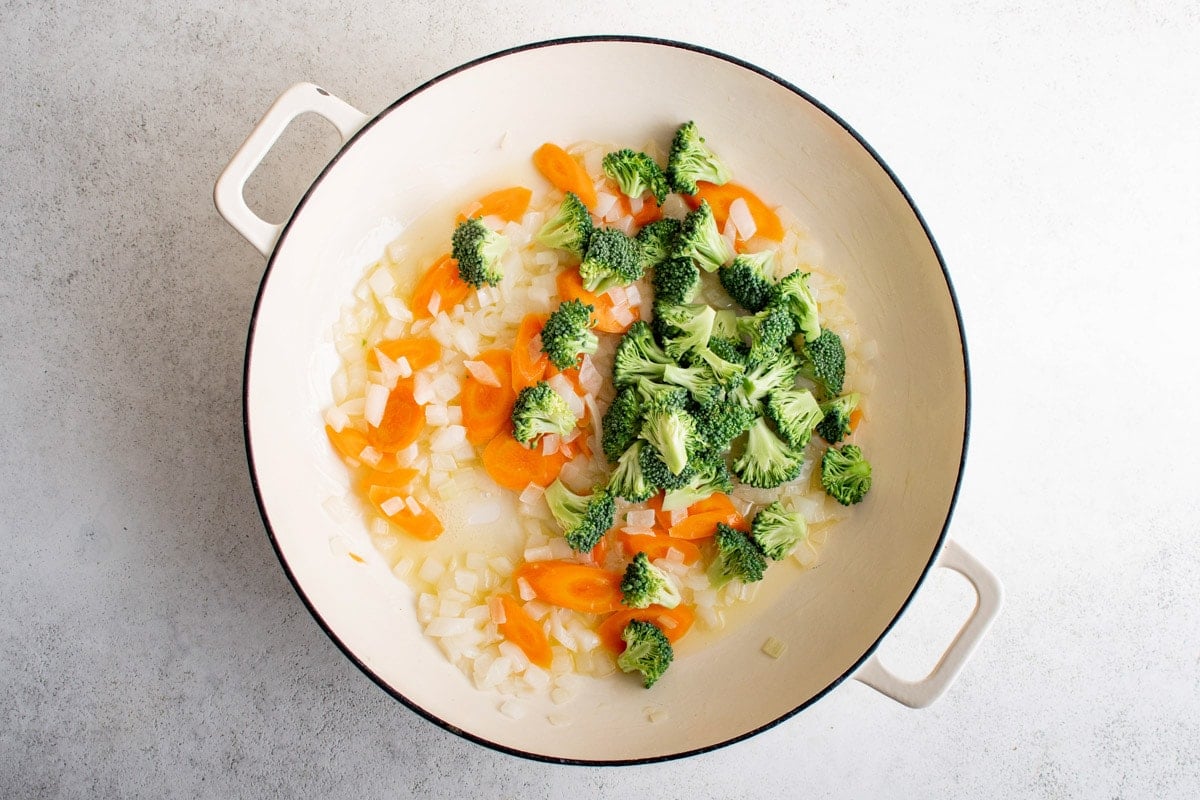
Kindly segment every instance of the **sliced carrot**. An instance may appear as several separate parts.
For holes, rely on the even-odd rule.
[[[592,179],[580,163],[572,156],[560,147],[552,143],[545,143],[533,153],[533,163],[540,173],[555,187],[565,192],[573,192],[587,208],[593,208],[598,200]]]
[[[646,501],[646,506],[655,511],[657,527],[661,528],[664,533],[670,528],[670,513],[662,511],[662,505],[666,495],[662,492],[660,492]]]
[[[514,186],[508,188],[497,190],[481,197],[459,212],[455,222],[461,222],[470,217],[480,217],[495,216],[509,222],[519,221],[524,215],[530,203],[532,192],[528,187]]]
[[[603,645],[613,652],[618,654],[624,651],[626,645],[620,635],[631,620],[651,621],[661,629],[669,641],[676,642],[688,632],[694,622],[695,616],[693,609],[683,604],[671,609],[653,605],[643,609],[621,609],[603,620],[597,629],[597,633]]]
[[[484,362],[495,374],[501,386],[492,386],[479,382],[469,372],[464,381],[460,400],[463,421],[468,441],[476,445],[485,443],[502,431],[510,419],[516,395],[512,388],[511,367],[511,355],[507,350],[496,349],[482,352],[474,359]]]
[[[363,494],[369,494],[371,488],[376,486],[398,490],[407,490],[419,473],[416,469],[401,468],[391,472],[386,472],[375,469],[368,469],[360,478],[358,483],[360,490]]]
[[[609,549],[609,540],[607,536],[602,536],[597,542],[592,549],[589,556],[594,563],[602,566],[606,561]]]
[[[395,453],[411,445],[418,437],[424,428],[425,418],[423,407],[416,402],[413,393],[413,383],[411,379],[398,381],[390,393],[379,426],[368,426],[367,438],[371,445],[382,453]]]
[[[864,414],[861,409],[857,408],[849,415],[849,426],[852,434],[864,420]]]
[[[667,557],[669,550],[673,548],[681,554],[685,564],[695,563],[700,557],[700,549],[690,541],[683,539],[678,539],[667,536],[651,534],[633,534],[621,531],[618,536],[627,554],[632,556],[639,552],[644,552],[649,559],[653,560]]]
[[[716,492],[705,498],[694,503],[688,507],[689,514],[697,514],[709,512],[719,512],[731,515],[737,514],[736,509],[730,497],[726,494],[720,492]]]
[[[327,436],[337,452],[345,458],[353,461],[356,465],[364,463],[361,457],[362,450],[371,445],[366,435],[357,429],[346,427],[341,431],[336,431],[327,424],[326,429]],[[399,464],[394,454],[384,453],[378,462],[370,466],[373,471],[381,473],[387,473],[394,472],[400,469]]]
[[[505,621],[497,625],[498,630],[506,639],[519,647],[533,664],[545,669],[550,667],[552,659],[552,651],[546,636],[540,624],[532,618],[511,594],[498,595],[504,611]]]
[[[532,589],[538,598],[550,604],[587,613],[605,614],[621,609],[622,595],[620,587],[623,575],[597,567],[564,561],[540,561],[523,563],[514,573],[514,581],[524,579]]]
[[[432,365],[440,361],[442,353],[441,345],[434,339],[429,337],[407,337],[382,341],[366,354],[367,367],[378,370],[379,364],[375,352],[376,348],[389,359],[396,361],[404,357],[412,370],[418,370]]]
[[[540,335],[547,318],[545,315],[531,313],[526,315],[519,325],[511,356],[511,378],[513,391],[518,392],[522,389],[536,384],[544,378],[550,363],[548,357],[533,343]]]
[[[444,254],[431,265],[422,276],[415,287],[411,307],[415,319],[429,318],[435,315],[428,310],[434,293],[439,297],[438,311],[447,311],[463,302],[469,294],[471,288],[459,275],[457,262],[448,254]]]
[[[372,486],[368,492],[368,498],[384,517],[415,538],[428,541],[438,538],[444,530],[443,524],[433,511],[414,499],[408,498],[419,507],[415,513],[406,502],[392,514],[388,514],[384,507],[388,500],[399,497],[404,497],[403,490],[385,486]]]
[[[549,456],[545,455],[540,447],[529,449],[512,437],[511,428],[507,428],[491,439],[484,448],[481,457],[484,468],[497,484],[517,492],[523,491],[530,483],[545,487],[554,481],[566,461],[560,450]]]
[[[734,183],[727,183],[720,186],[704,181],[698,181],[698,193],[693,196],[684,196],[685,201],[693,208],[699,207],[701,201],[707,201],[719,227],[723,228],[728,217],[731,204],[739,198],[744,200],[755,223],[756,229],[755,235],[778,242],[782,241],[784,233],[782,223],[778,215],[748,188]]]
[[[556,282],[560,300],[565,301],[574,299],[593,306],[593,317],[596,321],[596,331],[614,333],[624,332],[633,322],[638,320],[641,315],[638,307],[629,307],[631,318],[628,323],[621,323],[614,315],[615,306],[612,299],[607,293],[595,294],[584,288],[583,282],[577,267],[571,267],[559,273]]]
[[[709,537],[715,535],[717,523],[723,523],[739,530],[749,531],[749,527],[744,517],[737,511],[728,495],[721,493],[716,493],[688,507],[688,516],[668,529],[668,535],[674,538],[691,540]]]
[[[614,191],[618,196],[623,214],[632,216],[634,223],[640,227],[662,218],[661,208],[657,203],[654,197],[650,195],[643,195],[642,204],[638,212],[634,214],[629,198],[614,187]]]

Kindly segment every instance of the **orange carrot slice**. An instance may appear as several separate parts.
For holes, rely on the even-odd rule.
[[[341,431],[336,431],[327,424],[326,429],[327,436],[337,452],[346,459],[352,460],[356,464],[362,464],[361,453],[370,443],[366,435],[357,429],[346,427]],[[395,472],[400,469],[399,464],[394,454],[383,454],[379,462],[370,466],[373,471],[381,473]]]
[[[496,216],[508,222],[515,222],[521,219],[528,208],[532,194],[531,189],[521,186],[515,186],[495,191],[483,196],[460,211],[456,218],[456,222],[461,222],[470,217],[479,217]]]
[[[604,619],[598,628],[597,633],[603,645],[613,652],[618,654],[624,651],[626,645],[620,635],[631,620],[651,621],[661,629],[669,641],[676,642],[688,632],[694,622],[695,614],[691,607],[683,605],[670,609],[655,605],[643,609],[622,609]]]
[[[426,541],[431,541],[439,537],[444,530],[443,524],[433,511],[414,499],[410,498],[419,510],[414,512],[407,502],[390,514],[384,509],[390,499],[404,496],[402,490],[385,486],[372,486],[368,492],[368,498],[381,515],[413,537]]]
[[[513,438],[511,429],[507,427],[504,431],[492,438],[484,448],[481,457],[484,468],[497,484],[517,492],[523,491],[530,483],[545,487],[554,481],[566,461],[560,450],[549,456],[544,455],[540,447],[528,448]]]
[[[723,523],[739,530],[748,531],[749,527],[743,516],[737,511],[729,497],[722,493],[716,493],[688,507],[688,516],[675,525],[669,528],[668,535],[674,538],[691,540],[709,537],[715,535],[717,523]]]
[[[621,531],[618,536],[627,554],[631,556],[643,551],[650,560],[666,558],[668,551],[672,548],[681,553],[685,564],[695,563],[700,557],[700,549],[689,540],[672,538],[668,536],[649,534],[633,534]]]
[[[535,385],[545,377],[549,364],[549,358],[533,343],[540,335],[547,318],[545,315],[531,314],[525,316],[519,326],[511,357],[511,377],[513,390],[517,392],[526,387]]]
[[[849,426],[852,434],[864,420],[865,416],[860,408],[856,408],[849,416]]]
[[[693,208],[699,207],[701,201],[707,201],[718,225],[723,228],[728,217],[731,204],[739,198],[744,200],[756,225],[755,235],[778,242],[782,241],[784,233],[781,221],[777,214],[749,189],[738,184],[728,183],[720,186],[704,181],[698,181],[698,193],[693,196],[683,196],[687,203]]]
[[[378,349],[385,356],[395,362],[404,357],[413,371],[419,370],[439,362],[442,354],[441,344],[429,337],[407,337],[382,341],[366,354],[366,363],[369,368],[378,369],[379,365],[374,349]]]
[[[368,426],[367,438],[371,445],[382,453],[396,453],[414,443],[425,426],[425,417],[423,407],[417,403],[413,395],[413,382],[409,380],[400,380],[389,395],[382,418],[378,427]]]
[[[657,203],[654,197],[648,194],[642,197],[642,206],[636,214],[632,211],[631,199],[623,194],[614,186],[612,192],[618,195],[621,208],[623,214],[632,216],[634,223],[640,227],[662,218],[661,208]]]
[[[525,579],[538,598],[550,604],[583,612],[601,614],[613,612],[621,608],[622,594],[620,587],[623,575],[596,567],[565,561],[524,562],[514,573],[514,580]]]
[[[469,294],[471,288],[459,275],[457,262],[448,254],[444,254],[431,265],[422,276],[414,290],[411,310],[416,319],[428,318],[435,315],[428,310],[434,293],[439,297],[438,311],[447,311],[463,302]]]
[[[484,362],[496,376],[501,386],[492,386],[479,382],[469,372],[464,382],[460,402],[462,410],[463,424],[467,431],[467,440],[476,445],[487,442],[503,430],[510,419],[516,395],[512,388],[511,355],[508,351],[496,349],[480,353],[475,360]]]
[[[597,195],[591,178],[581,164],[562,148],[552,143],[545,143],[533,153],[533,163],[540,173],[555,187],[565,192],[573,192],[587,208],[593,208],[597,201]]]
[[[584,288],[583,282],[577,267],[571,267],[559,273],[556,282],[559,296],[561,301],[576,300],[594,306],[593,317],[596,321],[596,331],[614,333],[624,332],[635,321],[639,320],[640,312],[638,307],[630,307],[631,320],[627,323],[619,322],[614,315],[615,304],[607,293],[595,294]]]
[[[505,593],[497,596],[504,610],[505,622],[497,624],[498,631],[508,640],[519,647],[532,663],[544,669],[549,669],[552,659],[552,651],[541,625],[530,616],[512,595]]]
[[[391,472],[386,472],[375,469],[368,469],[360,478],[358,483],[360,491],[365,495],[369,494],[371,488],[376,486],[406,492],[410,487],[413,481],[419,474],[416,469],[400,468]]]
[[[607,536],[602,536],[594,546],[590,552],[589,556],[595,565],[604,565],[609,549],[609,541]]]

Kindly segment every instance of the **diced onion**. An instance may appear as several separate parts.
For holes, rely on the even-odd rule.
[[[326,423],[336,432],[341,432],[349,422],[349,418],[345,412],[338,406],[332,406],[326,410],[324,417]]]
[[[471,621],[467,619],[448,617],[434,617],[426,627],[425,631],[427,635],[435,637],[455,636],[470,632],[473,628]]]
[[[612,316],[614,321],[621,326],[626,326],[633,322],[634,316],[628,307],[615,307],[612,311]]]
[[[361,450],[358,457],[364,463],[372,467],[376,466],[381,462],[383,457],[382,453],[372,446],[368,445]]]
[[[597,217],[605,218],[618,202],[618,197],[614,195],[606,193],[598,193],[595,205],[592,211]]]
[[[429,405],[425,407],[425,420],[427,425],[439,427],[449,424],[448,414],[445,406],[437,405]]]
[[[555,434],[544,434],[541,440],[543,456],[550,456],[556,454],[560,448],[560,437]]]
[[[441,301],[440,295],[437,291],[433,291],[427,305],[427,309],[430,315],[436,317],[439,313]]]
[[[739,197],[730,204],[728,212],[730,220],[736,228],[738,238],[745,240],[752,239],[757,229],[755,221],[745,200]]]
[[[785,652],[787,645],[785,642],[773,636],[769,636],[762,646],[762,652],[773,658],[779,658]]]
[[[639,306],[642,300],[641,293],[636,284],[630,284],[625,290],[627,304],[632,307],[635,306]]]
[[[498,625],[506,622],[506,612],[501,597],[496,594],[488,598],[488,607],[491,621]]]
[[[591,395],[598,394],[604,383],[603,375],[597,370],[590,356],[585,355],[581,361],[579,369],[579,381],[581,386],[585,392]]]
[[[537,595],[536,594],[532,587],[524,577],[520,577],[516,580],[519,597],[524,601],[529,601],[535,599]]]
[[[474,360],[463,361],[463,365],[475,380],[482,385],[493,387],[498,387],[502,384],[494,371],[486,362]]]
[[[423,509],[419,503],[412,496],[405,498],[405,502],[410,512],[415,516],[419,516],[423,513]]]
[[[645,509],[627,513],[626,522],[627,529],[648,530],[653,529],[656,518],[656,512],[652,509]]]
[[[376,427],[381,423],[389,394],[388,387],[378,384],[370,384],[367,389],[364,416],[369,425]]]
[[[533,483],[529,483],[519,496],[520,502],[527,505],[533,505],[544,495],[544,489],[540,485]]]

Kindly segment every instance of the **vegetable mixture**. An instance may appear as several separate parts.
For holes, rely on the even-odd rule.
[[[859,342],[836,280],[796,261],[805,234],[746,187],[733,183],[731,170],[690,121],[678,129],[663,158],[652,143],[642,151],[544,144],[531,157],[547,188],[503,187],[466,206],[444,238],[448,251],[424,267],[413,287],[402,286],[396,276],[413,270],[404,246],[396,246],[369,274],[335,332],[343,364],[334,380],[335,405],[326,412],[327,437],[352,471],[357,495],[369,510],[372,539],[397,573],[418,588],[417,612],[426,630],[478,685],[510,696],[501,711],[520,717],[518,695],[547,690],[556,703],[568,701],[573,680],[581,674],[631,673],[648,688],[667,677],[678,641],[694,627],[721,628],[723,607],[748,599],[777,561],[808,566],[837,508],[862,502],[871,488],[871,467],[861,447],[848,442],[864,422],[865,365],[872,346]],[[508,492],[529,534],[520,557],[477,545],[446,560],[423,557],[423,549],[461,524],[483,526],[500,517],[496,508],[448,524],[447,513]],[[783,646],[775,639],[763,651],[778,657]]]

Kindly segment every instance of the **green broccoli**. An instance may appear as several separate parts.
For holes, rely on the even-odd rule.
[[[590,214],[580,199],[573,192],[567,192],[557,212],[542,226],[535,239],[544,246],[564,250],[582,258],[587,246],[593,227]]]
[[[608,489],[612,494],[632,503],[644,502],[656,494],[660,488],[646,478],[641,465],[641,455],[643,451],[654,450],[643,441],[637,438],[620,457],[609,479]]]
[[[512,420],[514,427],[514,437],[531,450],[543,434],[551,433],[561,435],[569,434],[576,427],[576,418],[565,400],[550,387],[544,380],[533,386],[522,389],[515,402],[512,413]]]
[[[821,483],[827,494],[843,505],[851,505],[860,502],[870,490],[872,481],[872,471],[870,463],[865,459],[860,448],[854,445],[846,444],[840,449],[833,447],[828,448],[821,462]]]
[[[737,325],[738,314],[732,309],[719,309],[714,320],[713,335],[719,337],[740,341],[740,336]]]
[[[739,338],[733,338],[716,333],[717,326],[714,324],[714,335],[709,339],[708,348],[713,355],[723,360],[741,366],[743,374],[747,362],[748,349]],[[717,311],[717,320],[721,319],[721,312]]]
[[[835,332],[823,328],[821,334],[814,340],[803,344],[800,349],[801,363],[800,373],[814,382],[822,391],[825,398],[831,398],[841,394],[844,382],[846,355],[841,339]]]
[[[689,121],[678,128],[674,136],[669,155],[666,173],[669,184],[673,190],[684,194],[693,195],[698,191],[697,181],[701,180],[720,185],[729,181],[731,176],[730,169],[706,146],[704,138],[700,136],[694,122]]]
[[[639,389],[633,386],[620,389],[602,419],[602,448],[610,462],[616,462],[638,436],[643,419],[644,399]]]
[[[747,359],[751,364],[772,360],[787,346],[789,338],[794,331],[794,323],[791,317],[785,310],[770,306],[756,314],[740,317],[738,321],[739,329],[750,341],[750,348]]]
[[[617,183],[623,193],[632,198],[641,197],[644,192],[649,191],[653,194],[657,203],[661,205],[669,192],[666,178],[662,170],[654,160],[645,153],[626,148],[606,154],[602,162],[602,169],[607,176]]]
[[[779,502],[775,501],[758,511],[752,523],[751,536],[756,545],[768,558],[778,561],[790,554],[800,542],[807,540],[808,534],[806,519],[797,512],[786,510]]]
[[[850,393],[820,404],[820,409],[823,415],[815,429],[829,444],[836,444],[851,433],[850,416],[858,406],[860,395],[856,393]]]
[[[722,454],[713,450],[692,457],[685,472],[690,473],[690,478],[681,486],[667,489],[661,508],[668,512],[685,508],[718,492],[727,493],[733,489],[732,479]]]
[[[641,672],[646,689],[652,687],[667,670],[673,660],[674,654],[670,642],[662,630],[651,622],[635,619],[628,623],[622,633],[622,639],[626,644],[626,648],[617,659],[617,665],[625,672]]]
[[[561,370],[577,366],[580,354],[591,354],[597,351],[599,342],[598,338],[591,330],[595,323],[593,319],[594,306],[575,299],[561,303],[557,309],[548,316],[541,333],[542,349],[554,366]]]
[[[667,258],[655,265],[652,281],[654,296],[657,301],[673,303],[688,303],[693,300],[700,287],[700,272],[691,258]]]
[[[686,367],[678,365],[655,342],[650,326],[644,321],[638,321],[631,325],[618,344],[614,359],[613,380],[617,387],[640,386],[645,394],[653,394],[656,384],[666,383],[686,388],[700,404],[721,393],[721,387],[715,376],[705,367]]]
[[[699,435],[708,448],[723,452],[729,448],[730,443],[752,425],[757,417],[757,412],[732,397],[724,400],[720,400],[701,406],[695,414]]]
[[[556,479],[546,490],[544,495],[552,514],[562,527],[566,542],[577,552],[588,552],[613,525],[615,513],[615,501],[613,495],[603,486],[596,487],[591,495],[577,495]]]
[[[787,389],[779,388],[769,393],[765,405],[766,415],[786,442],[794,448],[802,449],[808,444],[813,430],[821,420],[823,415],[822,408],[807,389]]]
[[[722,285],[730,296],[746,310],[755,313],[764,309],[776,298],[778,291],[770,276],[775,252],[768,250],[758,253],[737,255],[733,261],[719,269],[718,276]]]
[[[734,388],[733,396],[741,402],[751,407],[757,407],[758,401],[776,389],[794,387],[796,377],[800,368],[800,359],[789,349],[784,349],[775,360],[758,363],[748,366],[743,378]]]
[[[638,232],[635,239],[640,249],[643,268],[656,267],[671,257],[676,247],[676,241],[681,227],[678,220],[667,217],[648,223]]]
[[[735,578],[746,584],[762,580],[767,564],[763,554],[752,540],[743,533],[723,523],[718,523],[715,538],[717,549],[717,555],[707,571],[712,589],[719,589]]]
[[[772,431],[765,419],[760,416],[751,427],[743,454],[733,464],[734,473],[745,483],[756,488],[767,489],[777,487],[798,477],[803,464],[803,452],[792,448]]]
[[[687,464],[690,457],[702,444],[697,431],[696,421],[685,408],[686,394],[679,390],[659,392],[647,405],[644,411],[644,420],[640,435],[658,451],[672,474],[679,475]]]
[[[717,311],[704,304],[672,304],[656,302],[654,308],[654,320],[663,342],[666,353],[673,358],[681,359],[689,355],[704,362],[721,383],[728,383],[741,376],[745,367],[738,361],[727,360],[712,351],[708,345]]]
[[[640,249],[636,242],[619,230],[612,228],[595,229],[589,238],[579,270],[585,287],[590,292],[601,293],[615,286],[629,284],[641,278],[644,272]]]
[[[699,207],[687,214],[683,222],[676,246],[675,256],[692,258],[700,269],[710,273],[714,272],[733,258],[734,254],[727,240],[721,235],[711,209],[706,201],[702,201]]]
[[[695,478],[695,472],[691,464],[687,463],[679,473],[674,473],[667,465],[663,457],[656,448],[642,439],[637,440],[645,445],[641,450],[639,456],[639,466],[646,482],[652,484],[658,489],[664,489],[670,491],[684,488]]]
[[[819,336],[820,330],[817,302],[808,284],[809,273],[797,271],[789,274],[780,280],[776,287],[776,296],[773,302],[788,311],[795,323],[797,330],[803,334],[805,341],[811,342]]]
[[[675,608],[681,601],[681,594],[672,579],[662,570],[652,564],[644,552],[638,552],[627,566],[621,584],[623,604],[631,608],[643,609],[655,604],[667,608]]]
[[[469,218],[457,225],[452,236],[452,256],[457,262],[459,274],[463,281],[476,288],[486,285],[497,285],[503,277],[500,262],[508,246],[508,240],[482,223],[479,218]]]

